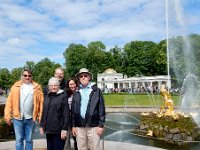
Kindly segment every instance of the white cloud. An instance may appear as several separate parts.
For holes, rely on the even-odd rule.
[[[22,66],[27,61],[38,61],[46,57],[50,58],[54,62],[64,63],[63,53],[70,43],[79,43],[87,45],[89,42],[97,40],[103,41],[107,48],[110,48],[115,45],[124,46],[122,45],[133,40],[149,40],[158,42],[166,37],[165,16],[165,1],[157,0],[78,0],[74,1],[70,0],[48,0],[36,0],[32,1],[20,0],[16,1],[10,0],[1,0],[0,11],[0,69],[4,66],[11,68]],[[184,18],[187,25],[186,27],[190,27],[188,31],[199,33],[200,18],[199,13],[200,2],[194,0],[190,2],[187,0],[180,1],[184,6]],[[174,10],[170,9],[170,23],[176,22],[175,14]],[[178,29],[172,24],[170,24],[170,32],[177,33]],[[169,0],[170,6],[175,1]]]

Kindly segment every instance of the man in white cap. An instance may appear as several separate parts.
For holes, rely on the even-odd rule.
[[[104,131],[105,115],[105,110],[104,99],[100,89],[93,83],[91,82],[92,78],[92,74],[88,69],[84,68],[83,68],[78,71],[80,72],[76,74],[76,76],[80,83],[79,89],[74,93],[72,103],[72,132],[74,136],[76,136],[78,148],[78,150],[100,150],[100,137],[103,133]]]

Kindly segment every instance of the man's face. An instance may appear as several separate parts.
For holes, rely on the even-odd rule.
[[[31,83],[32,79],[32,74],[31,74],[26,71],[24,71],[22,75],[22,79],[23,83],[27,83],[25,84]]]
[[[79,76],[79,80],[80,82],[83,86],[87,86],[90,81],[90,77],[89,74],[85,73],[81,73]]]
[[[58,79],[58,80],[62,80],[64,77],[64,72],[60,69],[56,69],[54,75],[54,77]]]

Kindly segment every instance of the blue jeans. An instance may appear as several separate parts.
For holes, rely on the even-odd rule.
[[[27,150],[33,150],[33,143],[32,136],[34,132],[35,126],[35,122],[31,119],[27,119],[19,120],[13,119],[14,131],[15,131],[16,145],[16,150],[24,150],[24,139],[26,143],[25,148]]]

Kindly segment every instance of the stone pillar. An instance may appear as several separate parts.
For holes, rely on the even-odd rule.
[[[129,88],[132,88],[131,83],[130,81],[129,84]]]
[[[123,89],[127,87],[124,86],[126,86],[124,82],[123,83]]]
[[[135,82],[135,88],[139,87],[138,86],[138,82]]]
[[[163,81],[158,81],[158,89],[160,89],[162,82]]]

